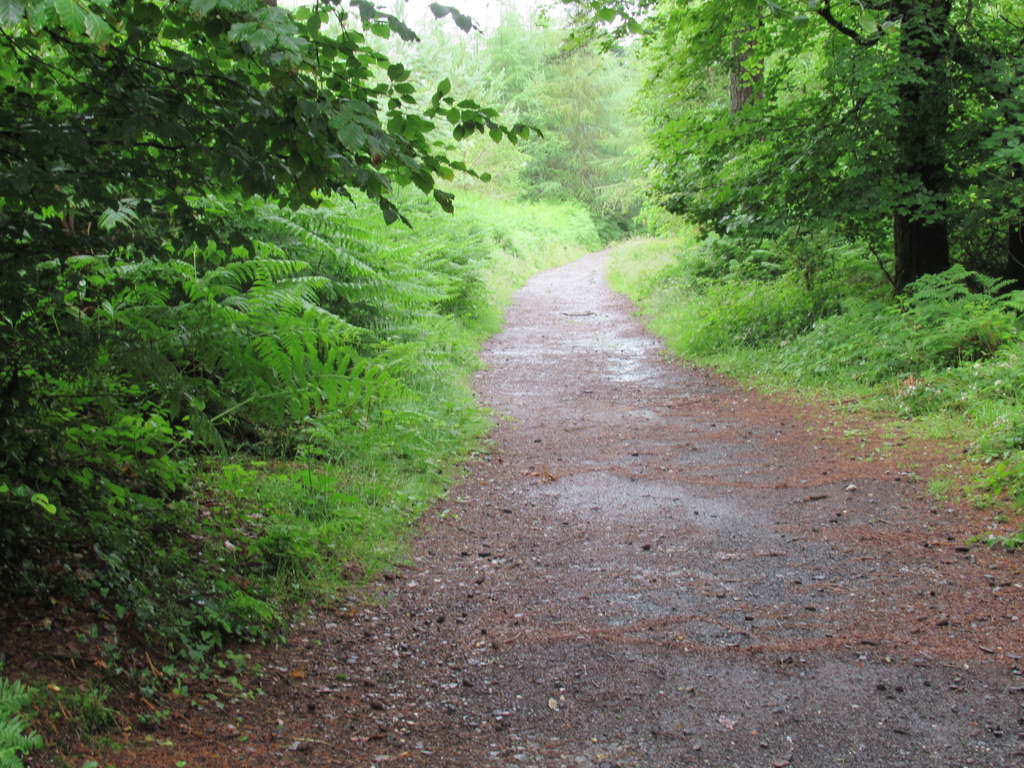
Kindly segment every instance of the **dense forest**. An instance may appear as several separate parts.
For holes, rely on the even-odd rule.
[[[422,23],[404,4],[386,10],[366,0],[285,5],[256,0],[0,0],[0,573],[8,586],[0,616],[75,633],[102,663],[104,691],[133,686],[152,697],[219,663],[232,643],[272,638],[301,604],[334,600],[341,585],[364,578],[397,557],[410,522],[438,497],[487,427],[467,383],[480,341],[499,327],[502,302],[529,273],[618,240],[612,278],[635,297],[679,354],[776,385],[819,388],[968,435],[981,462],[973,498],[1024,497],[1024,371],[1019,336],[1024,258],[1024,10],[1009,0],[742,2],[677,0],[571,3],[527,13],[508,5],[487,30],[457,8],[434,4]],[[0,712],[14,712],[27,701],[24,687],[0,680]],[[36,744],[14,719],[4,760]],[[992,538],[1013,547],[1024,543],[1019,532]]]

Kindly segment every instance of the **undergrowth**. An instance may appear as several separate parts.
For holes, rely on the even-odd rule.
[[[25,711],[33,698],[33,691],[25,686],[19,681],[0,677],[0,768],[23,768],[24,764],[21,758],[31,751],[42,747],[42,739],[36,732],[29,731]]]
[[[592,222],[582,209],[468,200],[449,218],[409,195],[403,208],[414,226],[385,227],[372,204],[328,199],[319,208],[288,211],[258,201],[207,200],[205,225],[220,236],[186,253],[147,252],[129,236],[119,251],[50,261],[39,268],[35,298],[56,320],[41,331],[38,316],[3,317],[5,336],[20,339],[1,362],[19,394],[4,404],[3,467],[0,471],[0,567],[14,611],[52,606],[64,619],[37,623],[33,632],[70,633],[110,691],[139,690],[147,700],[224,672],[223,652],[240,642],[271,640],[282,632],[302,605],[335,601],[346,588],[400,559],[412,523],[443,491],[490,425],[473,399],[469,381],[481,342],[500,327],[503,304],[531,272],[580,256],[598,244]]]
[[[683,234],[674,239],[636,241],[615,247],[610,267],[612,285],[635,299],[655,330],[676,354],[739,376],[788,387],[818,390],[908,419],[930,420],[947,425],[952,419],[969,443],[979,468],[969,494],[974,503],[982,506],[997,499],[1008,500],[1020,511],[1024,508],[1024,348],[1020,334],[1024,294],[1006,290],[1006,284],[959,266],[918,280],[902,296],[893,296],[866,255],[822,236],[802,249],[819,248],[810,274],[792,239],[766,244],[760,252],[730,253],[728,239]],[[1024,529],[1015,534],[987,537],[988,542],[1013,548],[1024,547]]]

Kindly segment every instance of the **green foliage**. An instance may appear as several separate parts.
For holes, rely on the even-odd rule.
[[[772,3],[695,2],[668,0],[658,3],[645,25],[648,32],[644,55],[648,76],[640,104],[652,137],[650,169],[657,201],[709,232],[738,239],[751,248],[791,231],[832,231],[867,253],[889,255],[871,258],[899,291],[919,276],[947,269],[952,259],[996,275],[1013,266],[1005,258],[1020,235],[1021,188],[1020,103],[1019,10],[1006,3],[936,4],[917,0],[868,8],[852,4],[818,3],[801,10]],[[623,10],[650,8],[650,3],[621,3]]]
[[[451,194],[435,189],[435,180],[468,170],[461,162],[450,160],[431,134],[439,117],[449,123],[452,139],[485,132],[515,141],[530,132],[522,124],[508,128],[496,122],[497,111],[455,96],[447,79],[423,93],[410,82],[409,70],[368,43],[363,29],[375,36],[418,39],[404,23],[367,2],[325,2],[292,10],[269,5],[261,0],[179,0],[158,5],[134,0],[117,4],[55,1],[5,5],[0,50],[7,87],[1,108],[12,130],[3,133],[0,169],[4,221],[20,227],[13,236],[80,241],[90,233],[86,222],[109,217],[127,197],[135,200],[140,217],[156,213],[176,221],[178,238],[201,242],[207,233],[195,228],[193,196],[211,193],[269,196],[292,206],[317,204],[324,192],[346,194],[355,189],[377,201],[389,222],[402,216],[389,198],[395,186],[415,186],[449,210]]]
[[[112,692],[110,688],[102,683],[81,688],[55,686],[40,689],[36,697],[36,704],[41,716],[51,725],[82,736],[94,736],[102,734],[116,725],[117,713],[110,701]]]
[[[496,323],[495,293],[507,294],[526,273],[598,244],[592,221],[582,208],[468,201],[462,218],[437,218],[427,203],[408,196],[403,204],[415,227],[389,230],[370,201],[325,200],[318,208],[284,211],[255,199],[242,204],[209,199],[202,209],[226,238],[239,229],[252,247],[226,250],[211,242],[182,254],[149,258],[132,247],[47,268],[49,313],[74,319],[74,334],[37,334],[37,345],[22,344],[11,363],[30,398],[8,402],[0,525],[3,547],[0,565],[13,592],[63,598],[109,619],[103,653],[111,675],[164,685],[200,672],[228,643],[273,638],[292,599],[330,599],[345,582],[387,566],[400,551],[411,521],[445,489],[454,460],[470,451],[488,424],[471,399],[468,383],[477,345]],[[151,654],[168,660],[158,669],[122,647],[128,637],[141,637]],[[75,364],[45,366],[55,349],[65,349]],[[512,256],[502,246],[511,237],[524,256]]]
[[[11,130],[0,131],[0,573],[13,596],[66,607],[101,627],[88,639],[110,678],[139,685],[146,695],[208,673],[212,661],[232,643],[274,638],[298,600],[331,600],[346,583],[393,562],[415,517],[445,490],[455,466],[488,427],[468,388],[480,340],[497,325],[501,299],[530,272],[599,245],[591,214],[578,205],[487,203],[468,194],[467,215],[451,218],[455,194],[438,186],[484,182],[452,142],[499,147],[504,152],[532,131],[518,121],[506,125],[442,70],[409,68],[385,50],[406,52],[417,37],[402,21],[361,0],[287,9],[258,0],[0,2],[0,121]],[[75,705],[101,719],[106,703],[97,688]],[[472,22],[456,9],[436,5],[431,11],[465,31]]]
[[[1011,551],[1017,551],[1024,548],[1024,527],[1015,533],[1006,535],[999,535],[991,534],[986,537],[979,537],[974,541],[981,541],[992,547],[999,546]]]
[[[821,320],[797,345],[782,354],[779,366],[800,380],[833,380],[843,370],[852,380],[862,384],[893,386],[902,379],[911,381],[899,395],[904,408],[912,410],[924,391],[914,382],[921,378],[991,357],[1001,347],[1016,340],[1017,324],[1016,310],[1022,301],[1020,295],[999,293],[1002,284],[957,266],[945,273],[923,277],[915,283],[901,302],[881,303],[850,299],[841,314]],[[932,391],[925,400],[933,402],[938,392]]]
[[[424,44],[414,47],[395,44],[397,56],[412,56],[419,70],[444,70],[455,87],[487,103],[503,104],[506,116],[538,128],[540,133],[514,146],[481,134],[466,141],[459,147],[467,164],[487,167],[493,180],[486,195],[534,201],[582,203],[593,214],[603,240],[618,239],[632,228],[632,220],[639,208],[641,194],[632,169],[634,148],[640,139],[630,105],[638,79],[633,55],[628,50],[602,51],[586,48],[568,48],[565,31],[534,14],[527,16],[505,7],[499,25],[482,40],[436,29],[424,35]],[[464,176],[459,187],[480,190],[479,182]]]
[[[28,726],[23,711],[31,702],[34,695],[33,691],[18,681],[0,677],[0,768],[25,768],[21,758],[33,750],[43,748],[42,738],[34,732],[25,733]]]
[[[614,257],[608,261],[608,277],[610,285],[616,290],[626,294],[636,301],[644,302],[657,290],[664,289],[677,278],[679,255],[684,249],[693,247],[693,239],[682,235],[676,238],[635,238],[616,245],[613,251]]]
[[[659,266],[655,271],[638,261],[637,255],[618,249],[611,268],[617,284],[655,313],[654,326],[666,336],[675,351],[689,357],[710,355],[720,351],[783,345],[806,331],[819,319],[837,311],[838,306],[832,283],[837,277],[840,267],[820,265],[813,280],[799,270],[788,268],[784,254],[771,251],[767,242],[760,249],[747,249],[738,241],[725,237],[712,237],[698,243],[691,236],[668,242],[663,246],[669,254],[678,246],[674,259],[647,255]],[[632,275],[626,279],[627,268]]]

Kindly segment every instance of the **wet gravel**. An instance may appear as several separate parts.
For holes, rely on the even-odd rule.
[[[596,254],[533,278],[509,310],[506,331],[490,342],[476,387],[497,418],[493,445],[427,520],[413,558],[347,609],[316,616],[270,656],[264,697],[173,724],[173,745],[153,746],[140,738],[117,757],[118,765],[219,765],[470,766],[566,768],[1024,766],[1024,640],[1020,628],[1024,579],[1020,557],[964,545],[965,536],[985,525],[984,512],[937,504],[927,491],[926,478],[949,444],[929,447],[828,409],[746,390],[708,372],[671,360],[635,317],[629,301],[606,288],[602,254]]]

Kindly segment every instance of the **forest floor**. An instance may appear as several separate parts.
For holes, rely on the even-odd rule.
[[[216,707],[171,709],[149,732],[125,731],[120,749],[81,749],[70,762],[126,767],[416,766],[587,768],[1001,766],[1024,765],[1024,564],[1020,556],[963,543],[991,522],[991,513],[935,502],[926,484],[934,465],[955,466],[964,445],[905,441],[898,430],[812,404],[751,392],[706,371],[672,361],[633,315],[631,302],[606,288],[601,253],[537,276],[518,294],[503,332],[489,343],[476,385],[499,419],[492,443],[442,505],[424,518],[413,556],[343,608],[322,612],[294,630],[285,643],[255,653],[264,670],[261,695]]]

